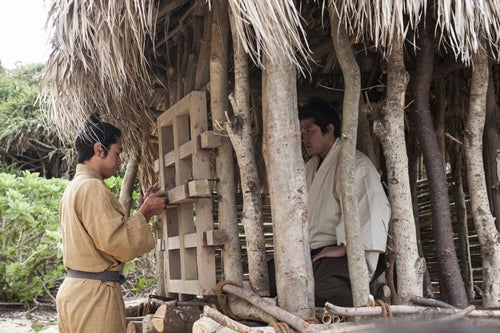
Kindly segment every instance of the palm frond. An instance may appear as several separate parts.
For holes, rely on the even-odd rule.
[[[406,39],[408,31],[416,29],[419,22],[423,19],[429,6],[434,6],[434,11],[437,22],[436,34],[438,37],[439,45],[452,51],[456,58],[467,64],[471,63],[473,55],[481,48],[489,48],[493,57],[500,59],[500,0],[465,0],[461,1],[445,0],[389,0],[349,1],[329,0],[336,10],[349,33],[359,42],[367,39],[386,52],[390,52],[390,48],[394,39]]]
[[[53,0],[49,14],[51,25],[51,40],[53,51],[48,61],[42,83],[42,95],[50,106],[48,112],[56,123],[62,137],[73,138],[91,114],[98,113],[103,120],[118,124],[127,131],[124,142],[125,146],[133,146],[140,142],[149,134],[145,129],[150,128],[153,122],[148,116],[149,99],[152,94],[152,77],[145,57],[147,40],[151,40],[157,9],[153,0],[115,1]],[[140,146],[135,149],[141,150]]]
[[[272,59],[287,59],[296,65],[299,70],[303,73],[308,69],[308,60],[310,60],[310,51],[302,24],[300,15],[293,0],[269,0],[265,1],[255,0],[230,0],[229,5],[235,17],[235,25],[238,37],[245,51],[257,65],[262,66],[261,57],[263,54]]]

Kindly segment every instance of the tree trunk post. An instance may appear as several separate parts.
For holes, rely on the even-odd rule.
[[[493,80],[493,75],[490,73],[489,78],[487,98],[487,106],[484,134],[484,149],[485,161],[486,179],[490,201],[490,208],[495,218],[497,230],[500,232],[500,129],[500,121],[497,109],[497,105],[496,101],[498,96],[495,90],[495,83]]]
[[[234,166],[233,153],[231,143],[227,137],[222,136],[221,145],[218,149],[216,159],[216,174],[219,181],[217,185],[218,193],[220,195],[218,211],[219,228],[227,233],[228,239],[222,252],[222,256],[225,278],[239,284],[243,283],[243,274],[236,211]],[[213,15],[210,70],[210,84],[212,121],[215,128],[226,121],[225,112],[229,109],[228,92],[228,54],[230,42],[227,1],[216,1],[213,5]]]
[[[382,144],[388,172],[389,199],[391,204],[391,221],[393,233],[393,243],[396,262],[397,278],[397,290],[396,303],[407,303],[412,295],[423,296],[423,275],[425,271],[425,260],[418,255],[417,238],[413,213],[405,142],[404,123],[405,93],[408,80],[403,58],[403,40],[395,39],[392,45],[392,50],[387,62],[387,95],[382,117],[374,122],[374,131]]]
[[[452,169],[454,201],[455,202],[457,230],[460,264],[465,287],[468,299],[474,299],[473,277],[470,254],[470,247],[468,225],[466,201],[463,187],[462,172],[463,148],[458,142],[453,142],[452,145],[454,156],[451,160]]]
[[[430,21],[430,11],[426,14],[427,20],[423,20],[419,26],[420,36],[417,42],[418,47],[414,78],[413,92],[415,101],[412,116],[415,125],[417,137],[424,157],[424,161],[429,184],[430,192],[433,227],[436,247],[436,254],[440,279],[441,293],[445,293],[450,304],[462,308],[468,305],[468,302],[463,281],[459,267],[453,239],[453,233],[449,203],[448,186],[443,162],[433,125],[429,102],[430,89],[434,64],[434,49],[433,26]]]
[[[263,59],[262,95],[264,132],[264,154],[268,179],[273,226],[274,244],[274,252],[276,268],[276,283],[279,306],[291,313],[303,317],[311,317],[314,313],[314,284],[309,245],[309,234],[307,210],[307,190],[305,176],[305,167],[301,153],[296,87],[296,70],[293,64],[287,59],[270,59],[264,54]]]
[[[486,100],[488,84],[488,58],[486,50],[480,49],[474,59],[471,82],[469,112],[465,129],[464,141],[467,169],[467,174],[473,218],[480,243],[483,263],[483,307],[500,307],[500,260],[500,244],[494,220],[490,210],[486,186],[482,150],[482,142],[486,111]]]
[[[367,305],[369,293],[370,295],[368,272],[363,248],[360,238],[361,230],[358,209],[358,204],[354,187],[354,173],[353,169],[356,145],[361,81],[359,66],[356,61],[348,35],[340,21],[334,5],[330,2],[329,7],[332,41],[343,74],[345,85],[345,90],[343,104],[342,127],[342,144],[339,167],[340,168],[342,212],[345,225],[348,264],[353,296],[353,302],[355,306]]]
[[[133,194],[135,180],[137,176],[138,166],[138,161],[137,157],[134,153],[128,160],[126,169],[122,184],[120,191],[119,200],[124,208],[127,218],[130,214],[130,210],[132,205],[132,192]]]
[[[266,258],[265,240],[262,213],[261,189],[255,155],[252,133],[248,63],[248,57],[239,42],[234,22],[234,16],[230,12],[230,21],[232,30],[234,62],[235,83],[234,94],[229,95],[234,114],[234,121],[224,123],[237,157],[240,172],[241,188],[243,199],[243,208],[241,220],[244,228],[246,237],[249,277],[250,286],[260,296],[270,296],[268,268]]]

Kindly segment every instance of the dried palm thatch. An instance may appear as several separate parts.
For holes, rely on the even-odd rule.
[[[43,92],[50,104],[50,113],[62,135],[72,139],[92,113],[98,112],[103,120],[116,124],[125,131],[125,148],[138,152],[144,162],[140,165],[152,165],[154,159],[150,150],[145,143],[154,125],[149,108],[155,103],[153,87],[158,82],[149,65],[159,68],[166,65],[155,63],[154,50],[174,36],[180,30],[169,27],[169,22],[176,20],[169,13],[181,7],[183,15],[191,15],[196,0],[120,0],[114,1],[52,0],[50,15],[53,51],[47,65],[43,83]],[[332,1],[351,35],[359,41],[368,41],[388,52],[393,39],[408,38],[409,32],[415,29],[430,8],[436,20],[436,33],[440,38],[440,44],[464,62],[469,63],[479,48],[488,48],[493,56],[500,59],[500,0],[456,0],[352,1],[324,0],[316,3],[323,8]],[[307,42],[306,19],[301,16],[301,8],[292,0],[228,0],[230,7],[236,18],[236,26],[240,42],[256,64],[261,66],[261,58],[264,54],[272,59],[289,59],[303,72],[309,70],[311,52]],[[177,17],[180,28],[185,17]],[[174,51],[168,47],[166,53]]]
[[[407,39],[408,31],[414,31],[430,7],[437,22],[436,34],[440,35],[440,45],[452,51],[456,58],[467,64],[471,63],[473,57],[480,48],[489,48],[492,56],[500,60],[500,0],[467,0],[463,1],[441,0],[417,0],[389,1],[385,0],[357,1],[324,0],[317,3],[325,8],[326,3],[332,3],[344,25],[357,42],[368,41],[373,42],[376,48],[380,48],[389,55],[393,39]],[[306,60],[310,60],[310,51],[300,15],[293,1],[251,1],[229,0],[230,7],[236,17],[236,27],[240,41],[255,63],[260,65],[260,57],[263,53],[275,59],[288,58],[302,70],[308,69]]]
[[[451,49],[457,58],[459,58],[465,63],[470,63],[472,58],[480,48],[490,46],[492,56],[500,61],[500,0],[494,0],[454,1],[446,0],[437,0],[437,14],[438,24],[441,28],[442,34],[445,38],[443,40]]]
[[[406,38],[409,31],[415,29],[427,12],[427,7],[431,9],[436,21],[436,34],[440,36],[440,45],[452,51],[456,58],[467,64],[471,63],[473,57],[480,48],[490,48],[491,55],[500,60],[500,0],[465,0],[461,1],[443,0],[415,0],[393,1],[382,0],[362,1],[348,1],[328,0],[333,2],[338,13],[349,32],[359,41],[366,39],[373,41],[376,47],[382,46],[385,51],[390,52],[390,47],[394,39]]]
[[[230,7],[235,17],[235,27],[241,43],[244,49],[250,56],[256,65],[262,66],[261,59],[262,53],[271,59],[287,59],[296,65],[300,69],[308,69],[308,60],[310,60],[310,50],[307,42],[305,30],[303,29],[300,15],[294,0],[271,0],[267,1],[255,0],[249,0],[245,1],[237,0],[229,0]]]
[[[42,94],[51,105],[49,111],[63,137],[68,136],[72,139],[92,113],[100,114],[101,119],[117,125],[125,131],[124,146],[147,155],[146,142],[154,121],[148,116],[149,99],[152,95],[153,80],[145,57],[147,45],[154,33],[155,16],[157,12],[154,0],[116,1],[52,0],[49,19],[52,24],[52,36],[51,41],[53,50],[46,67],[42,84]]]

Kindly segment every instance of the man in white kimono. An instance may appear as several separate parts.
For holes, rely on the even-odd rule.
[[[340,133],[341,125],[337,110],[330,104],[318,98],[311,98],[307,104],[299,108],[300,129],[305,150],[310,157],[306,164],[306,180],[308,188],[309,234],[315,284],[315,298],[316,306],[324,306],[325,302],[343,306],[352,306],[353,302],[347,262],[346,249],[345,222],[342,212],[339,173],[339,155],[341,147]],[[365,256],[370,278],[374,276],[380,254],[385,252],[390,212],[388,200],[381,183],[379,174],[369,158],[360,152],[356,151],[354,170],[354,178],[359,207],[359,215],[361,226],[361,238],[365,251]]]
[[[156,186],[149,188],[141,205],[134,216],[126,218],[124,208],[113,194],[105,185],[103,180],[112,176],[118,171],[121,163],[120,154],[122,150],[120,129],[101,121],[88,124],[76,138],[75,147],[78,153],[78,163],[75,176],[66,189],[61,200],[59,213],[63,247],[63,262],[68,273],[67,277],[59,288],[56,300],[58,316],[59,333],[122,333],[126,331],[125,310],[120,284],[123,280],[121,273],[125,263],[153,249],[155,242],[150,226],[147,222],[150,217],[159,214],[165,210],[166,200],[161,196],[165,193]]]

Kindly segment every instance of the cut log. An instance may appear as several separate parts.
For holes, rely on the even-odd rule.
[[[161,304],[154,314],[143,317],[143,333],[154,333],[159,332],[180,333],[191,332],[194,322],[200,318],[203,312],[199,307],[178,307],[168,304]]]
[[[155,315],[148,315],[146,316],[145,316],[142,322],[142,333],[163,333],[163,331],[157,331],[153,325],[152,320],[154,316]]]
[[[142,321],[130,321],[127,326],[127,333],[142,333]]]
[[[152,324],[157,331],[160,332],[164,332],[165,330],[165,323],[167,311],[167,305],[161,305],[157,310],[152,318]]]

